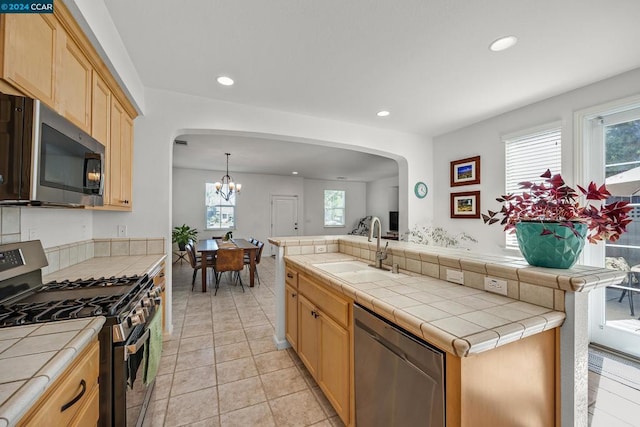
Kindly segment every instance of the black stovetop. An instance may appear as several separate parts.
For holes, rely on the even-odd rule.
[[[116,316],[124,312],[128,312],[131,305],[139,302],[141,293],[148,289],[149,278],[145,275],[128,277],[95,279],[54,282],[48,283],[37,289],[10,302],[0,304],[0,327],[21,325],[59,320],[72,319],[102,315],[107,316]]]

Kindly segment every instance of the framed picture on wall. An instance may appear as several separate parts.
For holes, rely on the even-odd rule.
[[[474,191],[470,192],[463,192],[451,193],[450,198],[450,213],[451,218],[480,218],[480,191]]]
[[[480,184],[480,156],[471,157],[450,162],[450,187],[475,184]]]

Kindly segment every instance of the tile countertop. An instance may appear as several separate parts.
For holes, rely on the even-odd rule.
[[[72,280],[104,277],[141,275],[152,272],[166,257],[166,255],[142,255],[140,256],[127,256],[95,257],[90,259],[47,275],[43,276],[43,282],[45,283],[56,280],[58,281],[67,279]]]
[[[340,253],[286,256],[285,260],[298,269],[319,278],[322,282],[390,321],[446,351],[461,357],[478,353],[563,325],[565,313],[520,301],[489,292],[402,270],[403,276],[373,282],[349,283],[332,274],[316,268],[313,264],[360,259]]]
[[[618,283],[626,276],[627,272],[617,270],[581,265],[576,265],[570,269],[556,269],[530,266],[522,257],[478,253],[470,251],[398,241],[383,240],[382,245],[388,244],[387,252],[389,256],[384,262],[389,268],[395,260],[411,259],[446,267],[475,272],[486,275],[517,280],[539,286],[573,292],[588,292],[594,289]],[[276,246],[287,248],[287,255],[292,254],[290,250],[297,247],[310,248],[312,254],[316,246],[340,246],[338,252],[362,258],[373,260],[376,248],[376,241],[368,242],[366,236],[344,235],[335,236],[308,236],[274,237],[269,238],[269,242]]]
[[[103,316],[93,318],[54,322],[43,324],[11,327],[0,329],[0,427],[11,426],[16,424],[83,350],[97,335],[105,321]]]

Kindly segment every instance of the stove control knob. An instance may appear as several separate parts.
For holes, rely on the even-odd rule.
[[[149,307],[152,305],[151,300],[151,299],[147,297],[143,297],[141,300],[141,306],[144,307]]]
[[[150,292],[150,296],[155,297],[161,296],[162,290],[162,288],[158,286],[159,287],[154,287]]]
[[[140,324],[143,323],[142,317],[140,315],[134,314],[128,318],[128,322],[130,325],[131,326],[135,326]]]
[[[132,315],[134,316],[138,316],[138,319],[139,317],[141,323],[144,323],[146,318],[148,315],[148,313],[146,309],[144,308],[137,308],[132,311]]]
[[[158,297],[154,298],[154,303],[157,305],[161,305],[162,301],[162,298],[161,297]]]

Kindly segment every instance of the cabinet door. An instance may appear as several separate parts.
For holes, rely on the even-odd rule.
[[[121,190],[122,205],[129,208],[132,208],[132,169],[133,165],[132,161],[133,157],[133,122],[127,114],[125,113],[123,117],[122,124],[121,155]]]
[[[4,24],[4,46],[3,77],[29,95],[39,99],[52,108],[55,108],[55,87],[58,59],[58,33],[60,28],[53,15],[43,14],[6,14],[1,17]]]
[[[88,60],[73,40],[60,29],[61,51],[60,49],[61,61],[59,66],[58,79],[58,88],[56,94],[56,103],[61,114],[87,133],[91,133],[91,110],[92,100],[91,96],[92,84],[92,67]]]
[[[320,332],[319,336],[320,340],[319,349],[320,353],[318,375],[317,379],[319,385],[345,424],[349,424],[350,393],[349,344],[349,332],[322,312],[318,319]]]
[[[111,91],[98,73],[94,70],[92,74],[92,118],[91,135],[108,148],[109,143],[110,125]]]
[[[110,176],[109,181],[110,205],[131,208],[132,151],[133,123],[124,110],[120,103],[112,96],[111,111],[110,142],[110,165],[108,171]]]
[[[120,172],[121,168],[120,151],[122,136],[121,128],[122,126],[122,119],[124,115],[124,111],[122,107],[116,99],[112,97],[110,117],[110,132],[109,155],[108,179],[107,180],[108,185],[107,190],[109,194],[109,205],[119,205],[121,202],[121,194],[120,190],[121,184],[121,176]]]
[[[317,319],[318,314],[313,304],[302,295],[298,295],[298,355],[314,378],[317,378],[319,353],[319,323]]]
[[[293,349],[297,351],[298,329],[298,295],[297,290],[286,284],[285,307],[286,312],[285,329],[285,337],[291,345]]]

